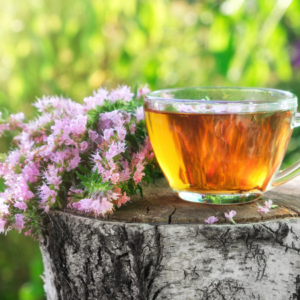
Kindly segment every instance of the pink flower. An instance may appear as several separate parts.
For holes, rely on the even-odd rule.
[[[88,147],[88,143],[85,141],[83,141],[80,145],[80,149],[83,153]]]
[[[151,160],[154,156],[154,152],[153,152],[148,155],[147,156],[148,160]]]
[[[53,132],[54,135],[59,135],[63,134],[65,135],[69,135],[71,131],[70,126],[70,124],[68,119],[66,116],[62,119],[57,119],[55,120],[55,124],[51,126],[51,128]]]
[[[101,162],[102,160],[102,159],[99,153],[99,150],[97,151],[93,154],[91,155],[92,161],[92,162],[96,163],[94,162]]]
[[[136,117],[137,121],[138,124],[141,120],[145,119],[144,118],[144,108],[141,106],[137,108],[135,112],[137,112],[133,115]]]
[[[144,86],[138,89],[137,94],[137,99],[139,99],[143,96],[150,92],[150,89],[148,88],[148,84],[145,84]]]
[[[5,227],[5,226],[7,223],[7,221],[1,218],[0,219],[0,233],[5,233],[6,232]]]
[[[113,184],[116,184],[120,176],[119,173],[115,173],[111,176],[111,180]]]
[[[101,214],[103,215],[108,212],[111,212],[113,209],[113,204],[107,200],[108,199],[104,197],[101,202],[98,200],[96,200],[92,202],[91,211],[92,211],[97,215]]]
[[[44,211],[45,213],[49,213],[50,208],[49,205],[45,205],[47,206],[44,206]]]
[[[123,114],[124,124],[129,124],[131,120],[131,114],[124,111],[122,112]]]
[[[102,169],[102,170],[101,174],[102,172],[103,181],[105,182],[109,180],[109,178],[110,180],[113,173],[113,171],[111,169],[107,170],[106,169]]]
[[[50,200],[53,205],[54,205],[57,194],[57,192],[53,190],[51,190],[44,182],[43,185],[39,188],[40,192],[40,196],[42,200],[41,203],[44,204],[45,204]]]
[[[10,118],[14,121],[23,121],[21,120],[25,119],[25,117],[24,113],[20,112],[20,113],[10,115]]]
[[[95,97],[96,97],[99,104],[96,104],[101,106],[103,104],[100,104],[100,101],[105,101],[103,100],[108,99],[109,92],[104,88],[99,88],[95,93],[95,91],[93,92],[94,96]]]
[[[96,200],[92,201],[91,207],[90,208],[90,212],[96,213],[94,214],[97,216],[101,214],[104,215],[106,212],[105,205],[107,202],[106,198],[103,198],[102,201],[98,200]],[[110,203],[111,205],[113,204],[111,203]]]
[[[106,154],[106,159],[109,160],[113,158],[114,157],[119,154],[118,149],[118,145],[114,142],[113,142],[110,147],[107,153]]]
[[[131,100],[134,95],[135,94],[130,92],[130,87],[126,86],[121,86],[123,87],[118,87],[117,89],[112,91],[109,96],[108,99],[114,102],[115,102],[118,100],[122,100],[126,102],[132,101]]]
[[[121,141],[117,143],[118,151],[118,153],[121,153],[125,152],[126,145],[125,142],[121,142]]]
[[[58,108],[62,106],[62,99],[56,96],[52,97],[51,96],[49,97],[43,96],[43,98],[42,99],[38,99],[36,103],[31,104],[37,108],[39,112],[43,112],[48,110],[51,108],[56,107]]]
[[[120,173],[120,177],[119,181],[124,182],[122,181],[127,181],[130,177],[131,173],[129,168],[127,167],[126,167],[123,172]]]
[[[232,211],[234,210],[230,211],[229,211],[228,215],[227,213],[225,213],[225,217],[228,219],[232,218],[236,215],[236,211]]]
[[[73,119],[71,119],[70,125],[71,131],[72,129],[73,134],[78,134],[78,135],[82,134],[86,131],[87,117],[88,116],[78,115]]]
[[[268,213],[270,209],[267,207],[263,207],[259,205],[258,206],[258,212],[262,212],[266,214]]]
[[[22,173],[25,179],[31,183],[37,182],[38,181],[38,177],[40,174],[40,172],[35,163],[32,161],[25,165],[24,170],[23,168]]]
[[[118,127],[116,128],[119,140],[123,141],[125,139],[126,133],[127,133],[125,128],[123,127]]]
[[[18,202],[14,204],[14,207],[16,207],[25,211],[26,213],[27,206],[25,202]]]
[[[205,223],[212,224],[218,221],[218,218],[214,216],[210,216],[206,221],[205,219]]]
[[[80,164],[81,159],[79,155],[79,153],[74,150],[73,153],[74,156],[69,163],[68,167],[65,169],[69,172],[71,170],[76,168],[77,166],[78,168],[79,162]]]
[[[265,201],[265,204],[266,208],[271,209],[273,204],[273,201],[270,199],[271,200]]]
[[[0,197],[0,215],[5,214],[9,215],[7,214],[9,214],[9,210],[8,209],[9,207],[6,203],[5,205],[6,200],[5,199]]]
[[[107,201],[107,199],[108,198],[104,197],[101,199],[94,200],[89,198],[80,200],[79,202],[73,203],[73,207],[78,209],[79,211],[83,211],[89,213],[94,213],[96,216],[101,214],[103,215],[113,209],[113,205],[111,202]]]
[[[13,189],[14,197],[17,200],[22,201],[30,199],[34,197],[34,195],[30,190],[28,186],[27,182],[25,178],[21,176],[18,176],[17,180],[14,183]]]
[[[0,124],[0,136],[2,136],[5,130],[6,131],[10,129],[9,124],[5,123],[7,124]]]
[[[25,221],[24,220],[25,216],[21,214],[16,214],[15,217],[15,223],[13,225],[17,231],[18,229],[20,234],[21,230],[24,228]]]
[[[132,123],[129,127],[130,133],[133,134],[135,133],[136,124]]]
[[[90,130],[88,132],[89,137],[93,143],[98,137],[98,133],[96,131]]]
[[[103,132],[103,136],[104,140],[109,141],[110,139],[114,134],[114,129],[112,128],[108,128],[110,129],[105,129]]]
[[[123,195],[120,199],[119,197],[118,204],[117,206],[119,207],[123,204],[124,204],[130,200],[130,197],[127,196],[126,193],[125,191]]]
[[[135,169],[139,172],[142,172],[144,169],[144,165],[142,163],[143,158],[144,160],[144,155],[142,159],[141,160],[141,161],[138,162],[135,167],[137,168]]]
[[[48,167],[47,171],[44,172],[44,177],[47,181],[49,185],[52,184],[54,185],[54,189],[59,190],[59,186],[62,182],[62,180],[61,176],[58,175],[58,169],[53,165],[48,165]]]
[[[111,121],[112,121],[114,126],[122,126],[124,122],[124,121],[121,114],[120,113],[116,113],[111,117]]]
[[[263,207],[259,205],[258,206],[258,212],[262,212],[266,214],[273,208],[275,208],[279,205],[273,205],[273,201],[271,199],[267,201],[265,201],[265,207]]]
[[[73,207],[76,208],[81,211],[89,212],[90,210],[90,209],[93,199],[87,198],[85,199],[83,199],[78,202],[73,203]]]
[[[235,224],[235,220],[234,222],[233,218],[236,214],[236,211],[232,210],[233,211],[229,211],[227,215],[227,213],[225,213],[225,217],[230,221]]]
[[[22,154],[21,153],[19,150],[14,150],[10,152],[7,158],[7,160],[12,167],[16,166],[19,162]]]
[[[145,174],[146,173],[142,173],[140,170],[136,170],[136,172],[134,174],[133,179],[135,180],[135,184],[139,183],[142,179],[142,178]]]
[[[108,200],[117,200],[119,198],[120,194],[116,192],[108,191],[107,191],[106,195]]]
[[[62,164],[61,165],[63,164],[65,159],[68,159],[68,151],[66,150],[62,151],[58,151],[56,152],[54,157],[53,157],[52,161],[58,164]]]
[[[85,102],[87,109],[88,110],[94,109],[96,105],[96,99],[94,97],[90,96],[86,97],[83,100],[83,102]]]
[[[104,99],[101,94],[95,93],[94,92],[94,96],[85,97],[83,101],[85,102],[87,110],[89,110],[93,109],[97,106],[102,106],[103,104]]]
[[[112,171],[116,169],[116,164],[112,161],[114,160],[110,160],[108,163],[108,164]]]
[[[101,122],[102,120],[101,126],[103,129],[107,129],[111,127],[111,122],[112,122],[114,126],[122,126],[124,122],[124,121],[121,114],[118,110],[114,110],[114,111],[103,113],[100,114]]]

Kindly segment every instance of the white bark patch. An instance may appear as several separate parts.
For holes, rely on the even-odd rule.
[[[47,298],[47,300],[58,300],[56,288],[54,282],[54,278],[55,274],[53,273],[52,266],[53,263],[50,256],[46,246],[44,246],[44,241],[43,237],[40,237],[40,248],[42,255],[44,270],[44,275],[40,277],[43,279],[44,283],[44,290],[46,294]]]

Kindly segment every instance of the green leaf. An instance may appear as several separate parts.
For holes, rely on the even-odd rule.
[[[131,158],[128,151],[126,149],[126,151],[121,154],[121,155],[129,161],[131,161]]]
[[[96,181],[98,178],[98,167],[97,167],[93,175],[92,180]]]
[[[143,189],[141,185],[139,184],[138,183],[137,187],[139,190],[141,194],[142,199],[144,199],[143,194]]]
[[[138,83],[135,85],[134,92],[133,100],[136,100],[137,98],[138,86],[139,88],[139,83]]]
[[[132,146],[138,150],[139,148],[138,142],[135,136],[130,134],[127,134],[125,140],[131,144]]]
[[[4,153],[0,153],[0,162],[4,162],[7,156],[8,155]]]
[[[85,189],[85,185],[84,185],[81,183],[77,185],[76,184],[75,189]]]
[[[80,165],[78,165],[78,166],[82,173],[87,174],[91,173],[90,172],[89,170],[84,167]]]
[[[79,179],[80,178],[83,182],[87,182],[89,180],[84,176],[82,175],[77,172],[76,173]]]

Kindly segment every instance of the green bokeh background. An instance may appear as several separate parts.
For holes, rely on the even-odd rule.
[[[12,113],[23,111],[29,119],[34,113],[31,103],[38,97],[51,94],[63,95],[79,101],[101,85],[111,89],[121,84],[135,85],[139,82],[144,83],[148,82],[152,89],[171,87],[198,86],[229,86],[272,87],[290,90],[300,97],[300,67],[292,62],[300,52],[295,43],[300,39],[300,1],[284,0],[214,0],[192,1],[150,0],[66,0],[62,1],[52,0],[0,0],[0,106]],[[35,300],[44,299],[41,277],[42,264],[37,242],[15,232],[9,232],[6,236],[0,235],[0,300]],[[300,130],[295,128],[283,166],[284,168],[300,158]],[[8,150],[8,139],[0,139],[0,153]]]

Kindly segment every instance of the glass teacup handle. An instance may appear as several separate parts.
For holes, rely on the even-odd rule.
[[[271,186],[269,189],[279,186],[287,182],[300,174],[300,160],[299,160],[291,166],[283,170],[278,172],[275,176],[272,183],[271,182]],[[292,121],[292,126],[293,128],[298,127],[300,126],[300,113],[295,113],[295,114]]]

